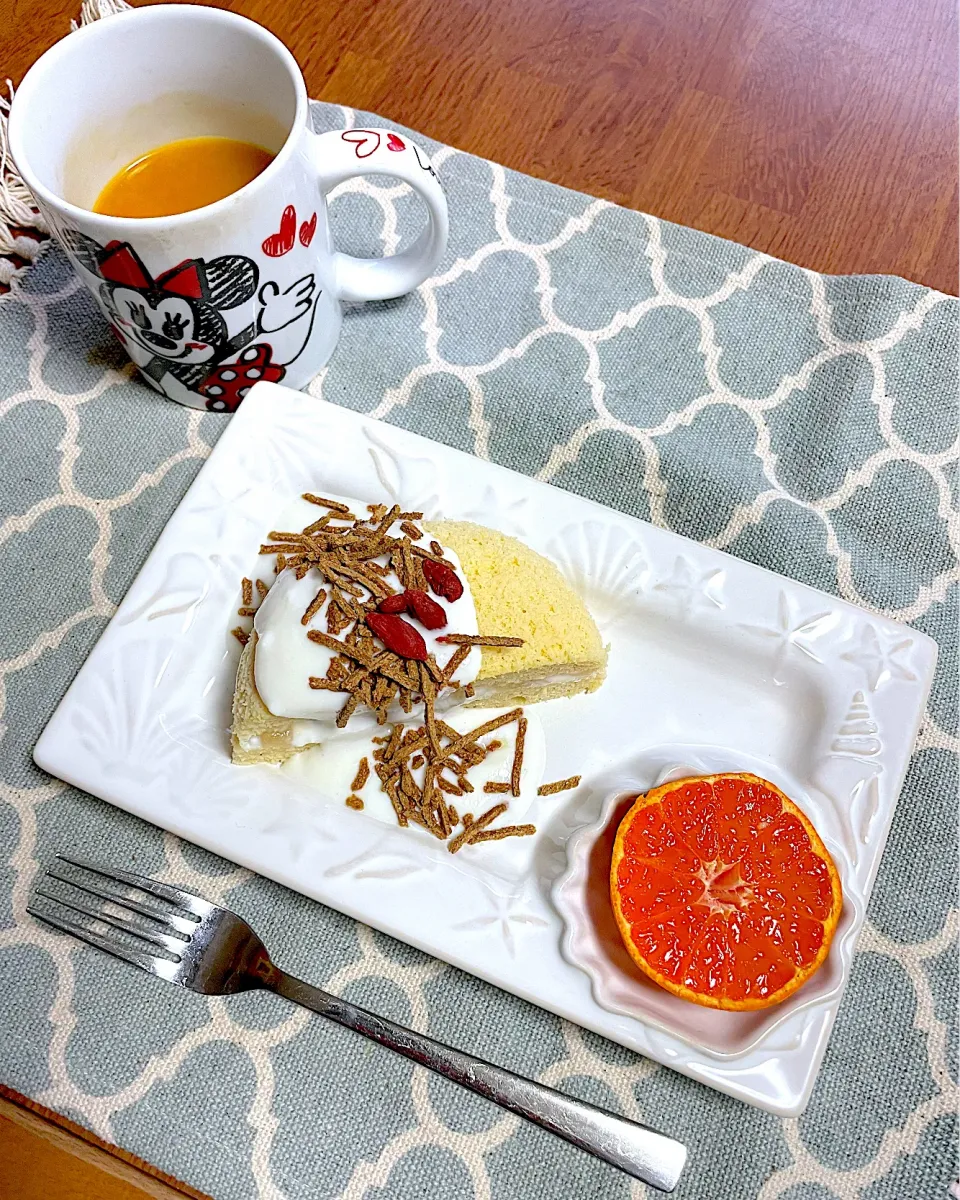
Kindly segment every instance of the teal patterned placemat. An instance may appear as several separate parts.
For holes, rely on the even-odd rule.
[[[695,1200],[946,1200],[955,1172],[957,1085],[957,640],[960,527],[957,514],[957,300],[891,277],[824,278],[740,247],[558,188],[425,140],[451,201],[452,239],[441,271],[410,298],[350,309],[337,355],[310,391],[589,496],[916,626],[940,642],[939,671],[846,993],[813,1099],[803,1117],[785,1121],[734,1102],[46,777],[31,763],[32,745],[226,421],[176,406],[133,381],[98,312],[53,247],[0,304],[0,1069],[0,1080],[221,1200],[347,1198],[354,1200],[619,1200],[646,1195],[642,1185],[379,1048],[264,994],[209,1000],[177,991],[35,924],[23,912],[38,865],[59,849],[101,858],[189,885],[247,915],[288,969],[368,1006],[551,1084],[656,1125],[690,1144],[692,1162],[676,1195]],[[405,188],[353,183],[331,205],[340,247],[356,253],[392,251],[418,223],[417,203]],[[318,129],[382,120],[318,104]]]

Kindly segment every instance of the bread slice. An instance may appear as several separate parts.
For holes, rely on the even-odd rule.
[[[512,537],[474,523],[439,520],[424,526],[441,544],[455,552],[471,589],[481,634],[524,638],[521,647],[484,647],[471,707],[510,707],[597,690],[605,678],[607,655],[599,631],[582,600],[553,563]],[[233,703],[232,758],[237,764],[281,763],[317,741],[303,735],[310,724],[270,713],[257,691],[254,669],[257,637],[253,632],[240,657]]]
[[[428,524],[430,534],[457,554],[471,588],[481,634],[524,638],[524,645],[513,648],[484,647],[471,707],[495,707],[519,705],[596,690],[605,679],[607,655],[599,630],[579,595],[552,562],[517,539],[471,522],[436,521]]]

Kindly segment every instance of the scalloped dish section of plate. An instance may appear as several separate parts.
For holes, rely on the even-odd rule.
[[[720,1091],[784,1116],[803,1111],[849,975],[854,949],[930,686],[937,651],[930,638],[741,560],[440,444],[275,385],[258,384],[232,419],[38,742],[34,758],[43,769],[182,837],[348,914]],[[758,776],[806,855],[812,846],[835,888],[823,955],[807,940],[798,952],[803,986],[782,988],[783,1002],[742,1011],[711,1004],[709,972],[670,988],[669,956],[637,919],[634,896],[655,894],[625,869],[620,930],[611,906],[611,857],[618,825],[639,794],[692,775]],[[369,537],[378,516],[406,520],[368,574],[372,589],[340,589],[362,630],[351,634],[315,577],[322,560],[297,559],[296,536],[345,508],[345,498],[363,498],[342,544]],[[497,629],[486,598],[506,575],[569,593],[585,639],[569,664],[550,639],[534,696],[524,694],[537,626],[514,610]],[[712,904],[738,900],[742,883],[705,843],[683,878],[710,877]],[[421,705],[426,753],[415,735],[388,743],[399,706]],[[313,666],[289,689],[285,677],[310,644]],[[339,737],[345,698],[361,718],[350,738]],[[520,573],[485,576],[485,559],[499,556]],[[271,638],[258,674],[253,649],[266,633]],[[454,657],[455,688],[439,678]],[[235,715],[235,696],[260,703]],[[440,791],[432,782],[452,760]]]

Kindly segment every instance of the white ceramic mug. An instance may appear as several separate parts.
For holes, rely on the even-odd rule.
[[[433,271],[446,246],[448,208],[428,157],[408,139],[387,130],[361,129],[313,134],[304,79],[291,53],[266,29],[238,15],[205,6],[158,5],[111,16],[72,33],[42,56],[24,78],[13,102],[8,129],[13,159],[44,215],[143,377],[168,397],[193,407],[232,412],[255,381],[262,378],[302,388],[331,356],[341,327],[341,301],[385,300],[411,291]],[[246,186],[212,205],[168,217],[118,218],[90,211],[100,190],[116,171],[146,151],[177,138],[216,134],[262,145],[276,155],[268,167]],[[357,175],[389,175],[407,182],[426,202],[428,225],[409,250],[387,258],[363,260],[337,252],[332,247],[324,193]]]

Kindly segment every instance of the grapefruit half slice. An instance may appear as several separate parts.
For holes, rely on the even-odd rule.
[[[829,853],[807,816],[773,784],[753,774],[722,774],[668,782],[637,798],[622,820],[614,844],[610,881],[613,911],[627,951],[640,970],[669,992],[695,1003],[728,1011],[758,1009],[783,1001],[808,979],[824,962],[840,916],[843,898],[839,876]]]

